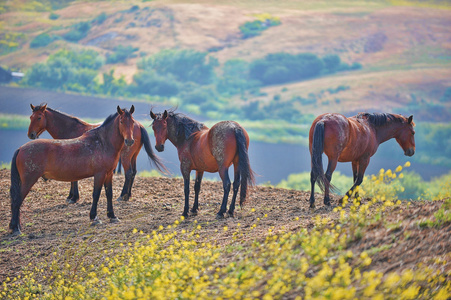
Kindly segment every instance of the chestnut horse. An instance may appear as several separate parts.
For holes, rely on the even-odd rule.
[[[13,234],[20,234],[20,206],[32,187],[40,177],[62,181],[77,181],[81,179],[94,176],[93,202],[90,213],[90,218],[94,225],[100,222],[97,216],[97,206],[102,187],[104,185],[107,199],[107,215],[112,223],[119,221],[113,212],[112,195],[113,197],[112,186],[113,171],[118,162],[123,146],[131,147],[134,143],[134,120],[132,116],[134,109],[133,104],[130,111],[117,107],[117,113],[109,116],[102,125],[85,133],[80,137],[72,139],[42,140],[31,141],[20,147],[13,156],[11,167],[11,186],[10,190],[12,218],[9,227]]]
[[[316,181],[324,194],[324,204],[330,206],[329,190],[334,188],[330,183],[334,171],[338,162],[352,162],[353,177],[354,183],[350,190],[345,194],[350,198],[355,188],[362,183],[365,171],[370,161],[370,157],[375,154],[379,145],[384,142],[394,137],[404,151],[405,156],[412,156],[415,152],[414,128],[413,115],[407,118],[401,115],[384,113],[379,114],[361,113],[355,116],[348,118],[340,114],[332,113],[327,113],[319,116],[314,120],[309,133],[309,146],[311,157],[311,186],[310,207],[315,208],[314,188]],[[323,170],[322,157],[323,151],[328,158],[328,166],[325,175]]]
[[[78,137],[90,130],[99,126],[101,124],[90,124],[80,119],[52,109],[45,104],[34,106],[30,104],[32,111],[28,133],[29,139],[37,139],[46,129],[54,139],[70,139]],[[143,145],[148,155],[149,160],[153,161],[157,168],[161,171],[166,172],[166,169],[157,156],[153,152],[147,132],[143,126],[136,119],[133,132],[135,143],[130,147],[124,147],[121,153],[120,162],[124,165],[125,180],[121,195],[117,200],[127,201],[131,196],[131,191],[134,179],[137,172],[136,165],[136,159]],[[67,203],[76,203],[79,198],[78,184],[76,181],[71,183],[71,188],[70,193],[67,199]]]
[[[168,138],[177,149],[181,171],[184,181],[185,202],[183,216],[188,217],[189,201],[189,190],[190,172],[196,169],[196,176],[194,188],[195,192],[194,202],[191,212],[195,215],[198,210],[198,197],[204,172],[218,172],[222,180],[224,193],[221,207],[216,218],[223,218],[227,208],[227,203],[231,185],[228,172],[229,167],[233,164],[234,168],[233,197],[228,212],[229,216],[233,216],[238,189],[241,184],[240,197],[240,206],[245,203],[248,185],[255,185],[254,174],[250,166],[248,154],[249,138],[246,130],[234,121],[225,121],[217,123],[210,129],[203,124],[181,114],[165,110],[164,113],[155,114],[150,110],[150,115],[153,120],[152,126],[156,140],[155,148],[160,152],[164,150],[164,143]]]

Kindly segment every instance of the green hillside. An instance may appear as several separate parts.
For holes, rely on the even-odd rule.
[[[451,116],[451,49],[449,27],[450,4],[446,1],[286,1],[242,1],[108,1],[22,1],[3,2],[0,7],[0,65],[13,71],[24,71],[26,76],[18,85],[85,94],[106,95],[130,100],[139,99],[170,107],[177,106],[181,109],[213,120],[230,119],[251,122],[251,128],[261,128],[252,134],[260,140],[306,142],[306,128],[317,114],[328,112],[338,112],[348,115],[363,111],[413,114],[415,122],[429,122],[438,136],[449,136],[447,124]],[[451,150],[451,145],[433,145],[446,158]],[[416,138],[434,143],[434,134]],[[280,124],[275,132],[265,126],[269,124]],[[302,123],[302,129],[292,127]]]

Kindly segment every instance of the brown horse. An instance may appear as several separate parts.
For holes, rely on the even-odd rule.
[[[328,113],[319,116],[315,119],[310,129],[309,136],[309,147],[311,155],[311,186],[310,207],[315,208],[314,189],[316,181],[324,194],[324,204],[330,206],[329,188],[334,188],[330,183],[334,171],[338,162],[352,162],[354,184],[346,194],[350,198],[355,188],[362,183],[365,171],[370,161],[370,157],[375,154],[379,145],[384,142],[394,137],[404,151],[405,156],[412,156],[415,152],[414,128],[413,115],[408,118],[400,115],[384,113],[380,114],[360,113],[358,115],[348,118],[340,114]],[[329,159],[327,170],[325,174],[323,170],[322,157],[323,151]]]
[[[80,119],[52,109],[43,104],[36,106],[30,104],[32,111],[28,133],[29,139],[37,139],[46,129],[54,139],[70,139],[78,137],[90,130],[99,126],[101,124],[90,124]],[[117,200],[127,201],[131,196],[131,191],[134,179],[137,172],[136,165],[136,159],[143,145],[147,153],[149,158],[156,166],[161,171],[166,172],[166,169],[157,156],[153,152],[147,132],[144,127],[136,119],[133,131],[135,142],[131,147],[124,147],[121,153],[120,162],[124,165],[125,180],[121,195]],[[76,203],[79,198],[78,184],[76,181],[71,183],[71,190],[66,202],[72,203]]]
[[[195,193],[194,203],[191,212],[195,215],[198,210],[198,199],[202,178],[204,172],[218,172],[222,180],[224,193],[221,207],[216,218],[223,218],[227,208],[227,202],[231,184],[228,173],[228,169],[233,163],[234,167],[233,198],[228,211],[229,216],[233,216],[237,193],[241,183],[240,198],[240,205],[244,204],[246,198],[248,185],[255,185],[254,174],[250,166],[248,154],[249,138],[246,130],[234,121],[225,121],[217,123],[210,129],[204,125],[184,115],[165,110],[164,113],[155,114],[150,110],[150,116],[154,120],[152,126],[156,140],[155,148],[160,152],[164,150],[164,143],[168,138],[177,149],[180,162],[180,166],[184,181],[185,202],[183,216],[188,217],[189,201],[189,188],[190,172],[196,169],[196,178],[194,187]]]
[[[130,111],[117,107],[117,113],[109,116],[102,125],[85,133],[80,137],[74,139],[58,140],[37,140],[31,141],[20,147],[13,156],[11,167],[11,186],[10,190],[12,215],[9,227],[13,234],[20,234],[20,208],[23,201],[32,187],[40,177],[62,181],[77,181],[81,179],[94,176],[93,202],[90,213],[90,218],[94,224],[100,222],[97,216],[97,206],[102,187],[104,185],[107,199],[107,215],[112,223],[119,221],[114,214],[112,202],[112,185],[113,171],[118,162],[124,143],[128,148],[134,144],[134,120],[132,116],[134,109],[133,104]]]

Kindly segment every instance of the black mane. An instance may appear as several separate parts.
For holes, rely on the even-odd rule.
[[[113,122],[113,121],[118,115],[117,111],[116,113],[112,114],[105,119],[105,121],[98,127],[90,130],[94,130],[106,127],[106,126],[110,124],[109,123]]]
[[[398,122],[403,122],[403,119],[389,113],[360,113],[355,117],[358,119],[363,119],[363,118],[367,119],[369,123],[377,127],[382,126],[388,123],[393,121]]]
[[[188,139],[192,134],[201,130],[206,127],[205,126],[204,124],[193,119],[183,114],[179,113],[175,113],[175,111],[173,110],[169,110],[168,113],[168,117],[173,118],[176,129],[176,132],[177,136],[184,136],[185,139]],[[158,113],[156,118],[161,118],[163,114],[164,113]]]

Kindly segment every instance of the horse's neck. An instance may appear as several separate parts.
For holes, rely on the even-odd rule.
[[[380,144],[392,138],[395,138],[399,129],[402,123],[398,123],[392,122],[375,128],[376,132],[377,139],[379,143]]]
[[[177,135],[177,131],[178,131],[176,127],[175,122],[173,118],[168,118],[168,129],[167,127],[168,133],[168,138],[172,144],[176,147],[177,147],[183,144],[186,140],[184,136],[185,135],[179,136]]]
[[[117,118],[111,122],[111,123],[104,127],[100,127],[88,133],[95,137],[97,139],[101,140],[101,143],[106,147],[113,149],[115,152],[119,152],[122,148],[124,144],[124,139],[119,130],[118,118]]]
[[[46,129],[53,138],[57,139],[61,139],[72,138],[80,136],[83,133],[78,131],[86,131],[89,124],[86,123],[86,125],[78,119],[74,117],[70,117],[55,111],[47,111],[46,114],[47,123],[46,124]]]

